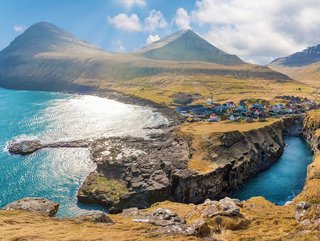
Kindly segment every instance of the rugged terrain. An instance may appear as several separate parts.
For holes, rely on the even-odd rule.
[[[129,138],[101,138],[89,144],[93,161],[97,163],[97,170],[89,175],[78,194],[79,201],[99,203],[109,208],[114,214],[130,207],[149,208],[131,216],[116,214],[110,215],[115,224],[96,224],[85,221],[55,219],[21,211],[0,211],[0,240],[144,240],[149,239],[170,240],[197,240],[201,238],[224,240],[318,240],[320,227],[319,188],[319,112],[307,113],[303,121],[301,115],[281,120],[270,120],[266,123],[236,124],[220,123],[216,129],[214,124],[185,123],[176,130],[172,127],[165,128],[163,134],[150,135],[148,140]],[[74,91],[89,91],[100,94],[104,93],[131,101],[146,103],[143,99],[165,106],[173,105],[177,95],[185,94],[199,96],[197,102],[204,102],[212,94],[216,100],[235,100],[253,98],[271,98],[276,95],[289,94],[307,96],[315,90],[269,68],[245,63],[237,57],[216,48],[191,31],[180,32],[132,54],[110,54],[83,41],[51,24],[39,23],[29,28],[0,53],[0,86],[10,88]],[[281,155],[284,145],[283,134],[292,130],[292,126],[303,127],[303,133],[315,152],[315,161],[310,165],[305,189],[292,203],[285,206],[277,206],[261,198],[254,198],[243,203],[227,199],[218,202],[204,201],[208,198],[217,199],[224,197],[246,179],[271,165]],[[168,217],[180,221],[172,226],[159,227],[151,217],[159,207],[173,210]],[[171,50],[181,46],[176,55]],[[190,49],[187,54],[181,55],[186,49]],[[127,99],[116,92],[128,95]],[[297,203],[305,200],[309,203]],[[183,204],[175,202],[190,203],[197,204]],[[157,203],[166,200],[173,201]],[[206,235],[202,236],[204,228]]]
[[[320,111],[314,111],[307,114],[303,121],[303,134],[310,143],[315,154],[314,162],[308,167],[308,176],[304,190],[291,202],[283,206],[277,206],[260,197],[253,198],[242,203],[227,199],[216,202],[207,201],[202,204],[185,204],[169,202],[158,203],[147,209],[141,211],[133,210],[126,211],[122,214],[113,214],[108,216],[113,220],[114,224],[107,223],[98,224],[87,221],[56,219],[21,211],[0,211],[0,231],[3,235],[1,240],[156,240],[251,240],[318,240],[320,229],[320,194],[319,145]],[[168,218],[157,220],[159,213],[169,212]],[[190,229],[182,229],[186,227],[197,227],[195,233]],[[223,205],[227,205],[225,211],[218,211]],[[184,219],[186,223],[182,222],[180,218]],[[278,122],[274,122],[268,125],[273,125]]]
[[[292,78],[307,84],[318,88],[320,85],[319,79],[320,77],[320,45],[315,45],[317,46],[310,47],[300,52],[295,53],[286,57],[279,58],[270,63],[268,66],[273,69],[289,76]]]

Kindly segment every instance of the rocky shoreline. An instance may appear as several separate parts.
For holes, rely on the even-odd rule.
[[[211,144],[213,161],[220,164],[218,168],[206,174],[200,174],[188,169],[188,161],[192,157],[191,140],[186,137],[179,136],[175,128],[167,129],[163,134],[155,135],[149,140],[130,138],[125,139],[119,138],[105,138],[94,141],[90,149],[92,159],[97,165],[97,170],[90,174],[80,189],[78,195],[78,199],[83,202],[100,204],[110,209],[110,212],[119,212],[123,209],[132,207],[145,208],[156,202],[168,200],[185,203],[203,203],[207,198],[215,200],[222,198],[241,184],[248,178],[267,168],[281,156],[285,145],[284,140],[284,134],[302,128],[302,116],[291,116],[261,128],[241,133],[239,131],[223,133],[218,133],[212,137]]]
[[[212,150],[220,150],[220,162],[226,164],[209,174],[201,174],[187,170],[187,161],[194,152],[190,147],[190,139],[180,136],[174,127],[168,128],[161,134],[151,135],[149,140],[134,138],[104,138],[93,141],[89,148],[93,159],[97,164],[97,170],[89,175],[83,186],[79,191],[79,196],[84,195],[85,201],[97,203],[110,207],[110,211],[121,214],[92,213],[72,219],[70,225],[88,222],[105,223],[109,228],[106,232],[112,232],[119,229],[125,222],[129,230],[133,227],[142,229],[145,236],[146,229],[154,237],[172,236],[168,240],[192,236],[198,240],[242,240],[244,236],[251,240],[258,238],[262,240],[303,240],[307,237],[311,240],[319,236],[320,226],[320,212],[319,185],[317,181],[315,193],[310,194],[310,189],[314,188],[311,182],[320,180],[319,169],[319,142],[320,114],[313,118],[308,115],[296,116],[277,121],[264,127],[244,132],[235,132],[219,133],[212,138],[217,144]],[[218,182],[222,197],[229,189],[237,185],[248,175],[265,168],[272,163],[277,155],[281,155],[284,145],[283,136],[287,134],[302,134],[310,144],[316,156],[314,162],[309,166],[307,182],[303,192],[294,199],[283,206],[277,206],[259,197],[242,202],[236,199],[224,198],[219,200],[218,195],[214,197],[206,185]],[[188,197],[192,202],[201,203],[196,205],[192,204],[172,203],[167,201],[155,204],[150,208],[143,210],[137,209],[147,207],[153,203],[165,200],[188,202]],[[22,208],[14,203],[7,206],[9,210],[30,210],[29,206]],[[189,183],[182,179],[173,187],[172,182],[174,176],[188,179]],[[197,199],[191,199],[199,195],[208,196],[216,201]],[[239,155],[244,149],[251,150],[246,154]],[[186,200],[177,200],[178,195],[182,195]],[[176,189],[185,182],[185,189]],[[232,174],[233,182],[225,178]],[[223,162],[235,158],[230,163]],[[211,174],[215,178],[214,182],[210,178]],[[234,154],[226,156],[227,151]],[[256,161],[263,156],[262,162]],[[180,194],[177,190],[186,190]],[[169,158],[176,158],[172,163]],[[18,213],[13,213],[9,215],[21,215]],[[156,158],[160,153],[162,158]],[[261,149],[264,153],[257,151]],[[126,209],[131,206],[135,208]],[[49,200],[45,201],[50,204]]]
[[[188,163],[193,154],[191,143],[193,137],[180,135],[175,126],[162,128],[162,132],[150,134],[147,139],[128,137],[118,137],[102,138],[94,140],[83,140],[67,142],[59,142],[48,144],[43,144],[37,140],[31,141],[11,141],[8,145],[10,153],[26,155],[43,148],[76,147],[84,147],[89,148],[91,158],[97,166],[96,170],[89,174],[77,194],[79,201],[92,204],[100,204],[109,209],[111,213],[118,213],[124,209],[133,207],[146,208],[154,203],[167,200],[185,203],[201,203],[208,199],[217,200],[225,197],[232,191],[241,185],[244,181],[270,166],[282,155],[285,144],[283,136],[287,133],[293,134],[302,129],[302,116],[298,115],[284,118],[260,128],[242,132],[236,131],[221,133],[216,133],[208,139],[210,161],[218,163],[219,167],[207,173],[203,174],[188,169]]]

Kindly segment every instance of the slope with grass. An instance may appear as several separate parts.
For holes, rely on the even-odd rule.
[[[318,87],[320,86],[320,44],[315,46],[308,48],[300,52],[295,53],[286,57],[279,58],[271,62],[268,66],[276,71],[284,73],[292,78],[307,84],[311,86]]]
[[[227,54],[212,45],[190,30],[177,33],[163,40],[153,44],[133,54],[112,54],[84,42],[54,25],[42,22],[32,26],[19,36],[6,48],[0,52],[0,86],[9,88],[47,90],[90,90],[94,89],[107,90],[113,89],[123,93],[148,99],[159,103],[172,104],[172,95],[179,92],[190,93],[200,93],[204,100],[212,93],[217,100],[230,99],[238,99],[250,97],[267,97],[271,95],[286,93],[293,94],[298,93],[297,89],[302,89],[302,94],[310,93],[311,88],[293,80],[285,75],[262,66],[245,63],[236,56]]]

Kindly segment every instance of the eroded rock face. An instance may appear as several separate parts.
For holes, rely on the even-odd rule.
[[[59,207],[59,204],[57,203],[44,198],[23,198],[25,199],[18,200],[9,204],[2,209],[7,210],[21,210],[33,212],[45,215],[51,217],[55,216],[58,211]]]
[[[99,203],[109,208],[111,212],[120,212],[124,209],[135,207],[140,208],[145,208],[156,202],[167,200],[172,200],[171,190],[172,188],[172,176],[176,173],[181,172],[191,173],[187,168],[189,156],[189,147],[187,141],[176,137],[172,128],[162,134],[152,135],[152,139],[147,140],[139,138],[106,138],[94,141],[90,149],[92,158],[97,165],[97,171],[91,174],[85,181],[78,193],[79,200],[83,202],[93,203]],[[101,180],[101,177],[122,183],[122,185],[115,185],[125,187],[118,191],[113,186],[110,190],[106,185],[100,185],[97,180]],[[123,195],[108,195],[113,192],[116,193],[123,193]],[[127,191],[123,192],[124,188]]]
[[[281,156],[284,146],[284,140],[283,136],[289,126],[301,124],[301,116],[292,116],[287,119],[278,121],[261,128],[244,132],[235,131],[228,133],[219,133],[208,138],[208,159],[218,165],[217,169],[205,174],[200,174],[188,169],[188,162],[192,155],[192,150],[189,137],[179,137],[174,127],[164,129],[162,133],[151,135],[149,140],[137,138],[105,138],[94,141],[90,147],[91,157],[97,165],[97,170],[88,177],[79,191],[78,196],[79,200],[84,202],[101,204],[109,208],[111,213],[120,212],[124,209],[134,207],[145,208],[156,202],[167,200],[185,203],[202,203],[208,198],[213,200],[222,198],[241,184],[248,178],[267,168]],[[120,192],[114,186],[104,187],[97,182],[102,177],[122,183]],[[232,209],[227,211],[222,208],[220,211],[227,215],[237,215],[237,209]],[[122,195],[108,195],[113,192]]]

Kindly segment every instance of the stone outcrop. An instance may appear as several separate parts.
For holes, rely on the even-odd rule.
[[[73,220],[77,223],[90,222],[99,223],[111,224],[115,223],[113,221],[106,213],[97,211],[96,212],[92,212],[88,214],[78,216]]]
[[[21,210],[33,212],[52,217],[55,216],[58,211],[59,207],[59,203],[53,202],[47,199],[41,198],[23,198],[25,199],[18,200],[13,202],[9,204],[2,209],[7,210]]]
[[[168,200],[186,203],[200,203],[208,199],[219,199],[225,197],[228,193],[236,188],[248,178],[267,168],[281,156],[284,146],[284,133],[300,132],[301,128],[302,116],[290,116],[260,128],[243,132],[237,131],[213,134],[207,141],[208,159],[220,166],[208,173],[201,174],[188,169],[188,161],[192,157],[193,151],[190,145],[190,137],[179,136],[174,128],[166,128],[163,133],[151,135],[149,140],[134,138],[105,138],[94,141],[90,147],[91,157],[97,165],[97,170],[89,175],[78,193],[79,200],[88,203],[99,203],[109,208],[111,212],[120,212],[124,209],[132,207],[145,208],[156,202]]]
[[[8,142],[7,147],[8,151],[12,154],[14,154],[27,155],[39,150],[40,149],[44,146],[43,145],[40,140],[36,139],[32,140],[15,140]]]
[[[68,141],[64,141],[52,143],[42,143],[39,139],[23,140],[17,140],[15,139],[7,143],[7,148],[9,152],[9,153],[19,155],[26,155],[31,154],[41,149],[46,148],[88,148],[90,144],[90,140],[82,140]]]

